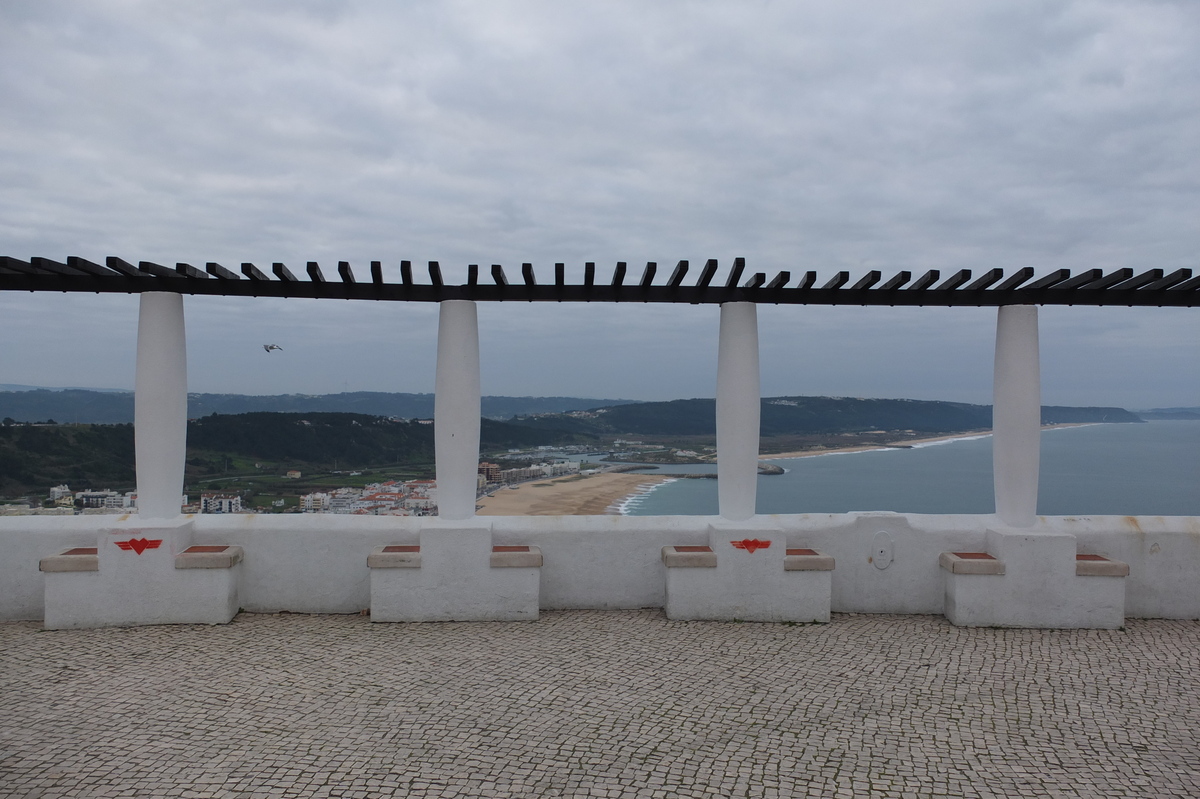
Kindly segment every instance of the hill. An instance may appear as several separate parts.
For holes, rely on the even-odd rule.
[[[262,413],[211,415],[188,422],[187,476],[189,480],[241,469],[275,471],[297,468],[308,470],[350,469],[385,466],[432,467],[434,459],[433,425],[412,421],[397,421],[373,415],[336,413]],[[133,425],[0,425],[0,495],[13,495],[28,490],[43,490],[65,480],[76,490],[86,487],[132,487],[135,481]],[[481,449],[488,451],[562,443],[593,442],[594,438],[556,431],[541,431],[484,418],[481,427]]]
[[[925,434],[943,434],[991,428],[991,406],[937,401],[816,397],[764,397],[761,408],[761,436],[766,437],[790,435],[829,434],[871,431],[912,431]],[[513,418],[512,423],[548,430],[562,430],[599,435],[623,434],[673,436],[715,436],[715,399],[688,399],[591,409],[585,413],[551,414]],[[1121,408],[1042,406],[1043,424],[1103,422],[1141,422],[1137,416]]]
[[[432,418],[434,411],[434,395],[429,393],[349,392],[323,395],[255,395],[193,393],[188,396],[188,414],[191,419],[213,414],[238,414],[255,412],[354,413],[403,418]],[[132,422],[134,413],[134,393],[85,389],[34,389],[26,391],[0,391],[0,419],[7,417],[19,422],[35,422],[51,419],[64,423],[119,424]],[[516,397],[486,396],[482,399],[482,415],[493,419],[505,419],[518,415],[565,412],[635,402],[630,400],[560,397]]]

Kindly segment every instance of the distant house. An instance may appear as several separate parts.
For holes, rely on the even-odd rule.
[[[299,470],[288,470],[285,476],[289,479],[300,479],[302,475]]]

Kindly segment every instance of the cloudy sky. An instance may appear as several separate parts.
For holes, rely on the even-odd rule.
[[[464,282],[467,263],[504,264],[512,277],[527,260],[544,276],[561,260],[575,276],[592,260],[605,276],[619,259],[634,265],[747,257],[749,271],[820,272],[913,269],[1200,268],[1200,3],[1031,1],[667,2],[163,2],[14,0],[0,6],[0,255],[226,264],[320,262],[329,271],[346,259],[362,274],[378,259],[395,281],[400,259],[441,261],[449,282]],[[432,390],[437,308],[418,304],[187,298],[190,390],[249,393]],[[717,309],[710,307],[481,304],[484,393],[659,399],[714,395]],[[990,401],[995,309],[762,307],[763,394],[820,394]],[[1200,405],[1200,309],[1048,308],[1041,310],[1043,394],[1047,404]],[[132,387],[137,308],[136,297],[0,293],[0,384]]]

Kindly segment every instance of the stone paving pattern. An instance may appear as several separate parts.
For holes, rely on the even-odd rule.
[[[42,631],[37,623],[0,623],[0,795],[5,797],[1025,797],[1200,797],[1200,621],[1130,621],[1125,631],[1046,631],[954,628],[940,617],[835,614],[831,625],[670,622],[658,610],[548,612],[535,623],[372,624],[364,616],[240,615],[227,627],[173,626],[83,631]]]

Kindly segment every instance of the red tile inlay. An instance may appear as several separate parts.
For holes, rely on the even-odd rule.
[[[985,552],[953,552],[952,554],[960,558],[965,559],[995,560],[995,557]]]
[[[184,554],[193,553],[217,553],[222,552],[228,549],[228,545],[198,545],[187,548],[184,552]]]
[[[807,548],[786,549],[786,555],[791,556],[814,556],[818,554],[815,550]]]
[[[1101,555],[1091,554],[1076,554],[1076,561],[1106,561],[1109,559]]]
[[[705,546],[685,545],[683,546],[675,546],[674,548],[676,552],[683,553],[712,552],[711,546]]]
[[[498,546],[493,546],[492,551],[497,553],[510,552],[526,552],[530,551],[528,546],[506,545],[500,545]]]
[[[736,548],[752,553],[758,549],[765,549],[770,547],[771,541],[763,541],[756,539],[745,539],[740,541],[731,541],[731,544]]]
[[[97,555],[99,550],[95,547],[76,547],[78,548],[73,548],[62,553],[64,555]]]
[[[120,541],[114,542],[118,547],[125,551],[133,551],[138,555],[148,549],[158,549],[163,541],[160,539],[149,540],[145,538],[139,539],[131,539],[127,541]]]
[[[419,545],[392,545],[384,547],[383,552],[388,553],[413,553],[421,551]]]

